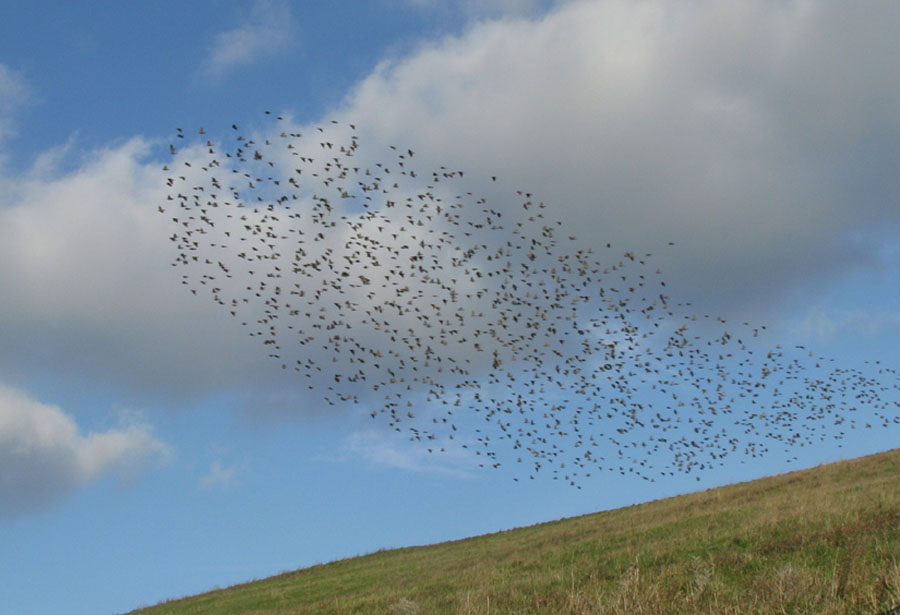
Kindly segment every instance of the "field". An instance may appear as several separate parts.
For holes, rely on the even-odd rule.
[[[900,449],[880,454],[624,508],[441,544],[384,551],[314,567],[133,611],[145,615],[230,614],[285,615],[289,614],[488,615],[547,613],[581,614],[751,614],[796,613],[835,614],[876,613],[900,605]]]

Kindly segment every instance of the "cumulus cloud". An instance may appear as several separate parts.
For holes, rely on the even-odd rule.
[[[272,56],[287,47],[291,43],[294,27],[289,4],[278,0],[256,0],[252,8],[250,16],[247,22],[235,28],[216,35],[203,66],[203,74],[208,77],[219,78],[234,69],[254,63],[263,58]]]
[[[40,403],[24,392],[7,386],[0,385],[0,515],[11,516],[43,508],[54,503],[75,489],[110,473],[130,473],[149,462],[170,456],[170,448],[153,437],[151,429],[145,425],[133,425],[98,433],[82,434],[74,420],[57,406]]]
[[[774,306],[792,288],[826,281],[851,269],[872,265],[880,258],[872,246],[847,239],[890,227],[895,238],[900,222],[900,187],[892,170],[900,153],[900,45],[892,27],[900,17],[900,6],[892,4],[778,3],[749,0],[734,3],[612,0],[567,4],[539,19],[480,22],[459,36],[446,38],[406,58],[381,64],[349,97],[343,113],[386,142],[406,143],[436,163],[498,176],[546,201],[556,215],[599,243],[608,241],[627,249],[654,249],[674,241],[664,264],[669,279],[691,299],[735,310]]]
[[[234,393],[257,416],[314,411],[326,402],[309,396],[306,384],[267,358],[267,351],[225,310],[202,295],[194,296],[182,282],[182,269],[170,266],[177,254],[171,241],[177,205],[169,200],[162,162],[153,159],[154,143],[136,138],[76,157],[78,145],[72,143],[41,155],[28,172],[0,178],[6,189],[0,193],[0,347],[0,372],[12,379],[25,379],[36,373],[50,374],[63,387],[81,388],[85,382],[98,383],[124,398],[178,406],[209,394]],[[202,173],[200,158],[188,147],[174,163],[167,154],[167,163],[180,165],[180,174]],[[252,321],[261,317],[263,305],[245,314]]]
[[[31,172],[6,182],[12,189],[4,194],[0,215],[0,328],[0,368],[12,377],[51,370],[59,380],[105,382],[116,385],[121,392],[167,395],[178,398],[222,388],[223,383],[252,382],[268,369],[247,336],[210,303],[192,296],[180,282],[178,271],[169,265],[174,257],[168,238],[174,224],[156,208],[167,203],[162,164],[146,160],[152,144],[138,138],[87,155],[70,171],[60,172],[51,154],[42,158]]]
[[[380,152],[392,143],[412,147],[422,168],[445,166],[466,170],[466,189],[489,195],[491,207],[504,209],[499,186],[527,189],[548,204],[548,217],[564,219],[589,246],[609,241],[622,250],[677,245],[655,255],[674,293],[697,304],[723,302],[733,306],[776,305],[785,291],[887,258],[880,246],[896,242],[900,191],[893,162],[900,158],[900,45],[891,27],[900,17],[900,4],[773,3],[748,0],[736,3],[609,0],[567,3],[540,18],[477,22],[460,36],[445,38],[402,59],[383,63],[354,89],[333,117],[357,123],[363,143]],[[154,144],[137,137],[90,154],[63,173],[57,164],[66,151],[47,153],[26,176],[0,179],[10,189],[0,192],[0,369],[13,377],[40,369],[74,381],[105,382],[146,394],[162,390],[179,397],[242,388],[256,407],[311,408],[305,385],[276,370],[256,341],[207,298],[190,296],[171,263],[171,221],[155,209],[166,202],[165,172],[149,157]],[[264,29],[290,20],[284,4],[258,3],[249,25],[223,37],[240,49],[256,49],[253,37],[281,40]],[[222,51],[209,55],[222,72],[256,55]],[[881,234],[878,246],[868,240],[873,228]],[[187,150],[177,164],[197,159]]]

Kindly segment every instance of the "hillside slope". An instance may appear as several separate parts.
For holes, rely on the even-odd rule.
[[[386,551],[312,567],[135,611],[143,615],[232,614],[424,614],[631,613],[812,613],[821,614],[874,613],[900,604],[900,449],[880,454],[614,510],[442,544]]]

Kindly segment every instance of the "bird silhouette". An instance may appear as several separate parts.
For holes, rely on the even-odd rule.
[[[277,368],[290,371],[327,405],[359,409],[436,453],[458,446],[494,469],[508,462],[526,467],[515,478],[534,478],[542,471],[577,488],[599,470],[649,479],[705,471],[736,455],[746,461],[769,453],[773,445],[786,451],[844,437],[850,428],[897,425],[897,371],[879,364],[863,369],[840,366],[801,347],[765,346],[765,325],[733,324],[671,297],[655,254],[674,245],[616,251],[607,239],[589,244],[526,190],[512,190],[494,206],[462,185],[464,172],[443,166],[433,172],[413,166],[414,150],[392,146],[382,153],[362,147],[355,125],[332,121],[306,138],[279,116],[268,137],[244,137],[233,123],[231,137],[218,144],[208,139],[200,155],[170,145],[167,206],[157,208],[172,220],[173,266],[184,267],[183,286],[214,301],[254,337]],[[488,186],[502,184],[491,174]]]

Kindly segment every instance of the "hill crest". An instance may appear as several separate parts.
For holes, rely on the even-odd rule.
[[[133,611],[134,615],[323,613],[458,614],[549,613],[597,614],[654,613],[877,613],[900,603],[900,449],[606,511],[432,545],[386,550],[302,569]]]

